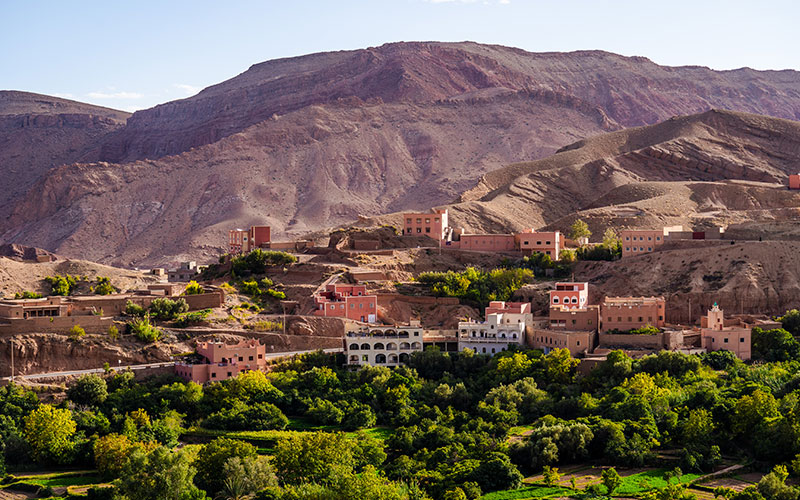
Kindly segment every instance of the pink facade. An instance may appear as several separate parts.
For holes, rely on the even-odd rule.
[[[233,254],[248,253],[254,249],[269,246],[271,237],[269,226],[253,226],[249,229],[235,229],[229,231],[229,253]]]
[[[512,314],[531,314],[531,304],[528,302],[515,302],[491,301],[488,307],[485,308],[485,316],[495,313]]]
[[[197,347],[197,353],[207,359],[205,364],[188,364],[178,363],[175,367],[175,373],[185,379],[198,383],[204,383],[225,380],[246,371],[261,370],[266,366],[265,352],[265,346],[260,344],[259,340],[251,339],[231,345],[220,342],[198,342]]]
[[[515,236],[510,234],[462,234],[460,237],[460,243],[459,248],[463,250],[482,251],[486,252],[497,251],[515,251]]]
[[[573,283],[565,282],[563,283],[556,283],[555,289],[550,291],[550,307],[558,306],[570,309],[584,309],[588,304],[588,282],[581,282]]]
[[[584,308],[580,309],[573,309],[563,306],[551,306],[549,313],[549,329],[554,330],[585,331],[596,331],[599,327],[599,306],[595,305],[588,305]]]
[[[702,346],[708,351],[727,350],[733,352],[740,360],[749,360],[751,357],[751,329],[746,325],[732,327],[726,326],[723,312],[715,303],[702,324],[707,326],[701,329]]]
[[[656,248],[663,245],[667,232],[663,229],[658,230],[624,230],[620,231],[620,237],[622,241],[622,258],[637,255],[644,253],[652,252]]]
[[[800,190],[800,173],[797,174],[789,176],[789,189],[793,189]]]
[[[562,241],[560,232],[531,232],[522,232],[515,235],[517,248],[524,253],[529,254],[539,252],[550,256],[552,260],[558,260],[560,251],[562,247]]]
[[[665,324],[665,297],[608,297],[603,301],[601,312],[602,332],[613,330],[625,331],[640,328],[648,325],[658,328],[663,328]]]
[[[427,236],[437,241],[441,241],[446,239],[448,227],[448,210],[432,210],[431,212],[425,213],[407,213],[403,214],[403,235],[416,236]]]
[[[340,317],[362,322],[375,323],[377,319],[377,296],[367,294],[366,286],[362,285],[336,284],[328,284],[324,292],[315,297],[315,306],[314,315],[330,317]]]

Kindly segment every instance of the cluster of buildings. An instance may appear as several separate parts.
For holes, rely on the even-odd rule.
[[[440,245],[463,250],[489,252],[493,251],[502,252],[521,252],[527,254],[538,252],[548,255],[554,260],[558,260],[560,251],[564,246],[564,240],[560,232],[537,232],[532,229],[512,234],[479,234],[465,233],[463,228],[453,228],[449,226],[448,211],[434,209],[427,213],[403,213],[403,235],[410,236],[426,236],[438,241]]]
[[[146,309],[157,298],[178,296],[184,291],[185,285],[170,283],[149,284],[146,289],[117,294],[77,296],[52,296],[35,299],[0,300],[0,334],[9,334],[47,332],[65,332],[77,325],[89,333],[105,333],[113,323],[113,316],[122,315],[129,301]],[[224,302],[224,292],[215,288],[202,294],[181,296],[189,306],[190,310],[221,307]]]
[[[314,296],[314,315],[319,316],[343,318],[368,323],[376,323],[378,310],[377,301],[377,296],[368,294],[366,285],[356,285],[336,283],[325,284],[325,288]]]

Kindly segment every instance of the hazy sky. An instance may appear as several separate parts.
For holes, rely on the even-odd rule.
[[[645,56],[663,65],[703,65],[718,69],[732,69],[747,66],[758,69],[800,69],[800,3],[796,0],[777,1],[699,0],[646,1],[556,0],[481,0],[247,1],[225,0],[206,1],[140,0],[66,1],[2,0],[0,11],[0,89],[23,90],[65,97],[129,111],[184,97],[245,71],[250,65],[271,59],[322,51],[362,48],[390,42],[425,40],[458,41],[468,40],[514,46],[530,51],[567,51],[585,49],[601,49],[626,55]]]

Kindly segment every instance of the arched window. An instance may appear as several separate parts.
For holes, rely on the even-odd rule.
[[[411,345],[407,342],[401,342],[400,345],[400,350],[406,350],[410,349]]]
[[[386,362],[386,355],[384,354],[377,354],[375,358],[375,363],[378,364],[385,364]]]
[[[398,361],[398,355],[396,354],[390,354],[388,358],[389,363],[397,363]]]
[[[383,343],[379,342],[373,345],[373,349],[378,350],[382,350],[385,348]]]
[[[419,349],[421,348],[421,344],[418,342],[412,342],[411,344],[411,348],[414,349]]]
[[[578,301],[577,297],[572,297],[572,303],[577,305]]]
[[[351,350],[359,350],[359,345],[355,343],[354,343],[349,346],[350,351]]]
[[[359,356],[357,355],[351,355],[350,358],[350,362],[353,363],[357,363],[359,360]]]
[[[399,362],[402,363],[407,363],[409,359],[409,355],[406,353],[401,353],[399,356]]]
[[[386,348],[388,350],[397,350],[397,348],[398,348],[396,343],[390,342],[391,343],[387,343]]]
[[[365,343],[361,344],[361,350],[370,350],[370,345],[368,343]]]
[[[558,296],[554,296],[553,298],[553,302],[554,304],[558,304],[559,302],[559,298]]]
[[[512,334],[512,339],[517,339],[517,334],[515,333]]]

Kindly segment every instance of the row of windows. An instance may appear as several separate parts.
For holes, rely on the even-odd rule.
[[[354,343],[349,346],[350,351],[359,350],[396,350],[398,349],[398,345],[394,343],[389,343],[385,345],[382,343],[376,343],[372,346],[367,343],[358,344]],[[399,350],[420,349],[421,347],[419,342],[410,343],[404,342],[399,344]]]
[[[653,240],[653,236],[648,236],[646,241],[651,241]],[[630,236],[626,236],[624,240],[629,241],[632,240]],[[661,236],[656,236],[656,241],[661,241]],[[640,241],[644,241],[644,237],[642,236],[641,235],[638,239]],[[633,241],[637,241],[637,236],[636,238],[635,235],[632,239]]]
[[[426,217],[425,221],[426,225],[431,223],[431,219]],[[412,223],[412,218],[407,218],[406,221],[407,225]],[[420,218],[416,218],[416,222],[417,224],[421,224],[422,223],[422,219]],[[434,222],[438,223],[439,222],[439,218],[437,216],[435,219],[434,217]]]
[[[557,345],[566,346],[567,342],[563,340],[559,340],[548,337],[539,337],[535,340],[545,344],[559,346]],[[580,340],[576,340],[576,346],[580,346],[581,344]]]
[[[330,310],[335,310],[336,306],[333,304],[330,305]],[[374,303],[369,303],[369,307],[370,309],[374,309]],[[363,303],[359,303],[359,308],[363,309],[364,304]],[[340,304],[340,309],[345,309],[345,305],[344,304]],[[355,304],[351,302],[351,309],[355,309]]]
[[[551,325],[562,326],[566,326],[566,320],[552,320],[550,321]],[[590,325],[593,323],[593,319],[588,319],[586,324]],[[576,325],[578,320],[572,319],[571,322],[572,325]],[[608,321],[611,321],[610,317]]]
[[[527,240],[525,240],[524,242],[523,240],[523,245],[527,246],[528,245],[531,243]],[[537,241],[536,244],[537,246],[541,246],[542,245],[542,241]],[[551,242],[546,240],[545,245],[551,245]]]
[[[237,357],[235,356],[231,358],[222,358],[222,362],[224,363],[231,362],[235,361]],[[248,361],[252,361],[254,360],[254,356],[250,355],[249,357],[248,355]],[[244,357],[242,356],[238,356],[238,361],[242,362],[243,360],[244,362]],[[263,359],[263,354],[258,354],[258,359]]]
[[[578,298],[574,296],[570,299],[569,297],[564,297],[563,302],[563,304],[569,304],[571,299],[571,304],[577,304],[578,302]],[[554,296],[552,300],[554,304],[559,304],[560,300],[558,296]]]
[[[397,354],[390,354],[388,357],[384,354],[377,354],[375,357],[375,364],[384,364],[388,362],[391,363],[406,363],[410,357],[407,353],[403,353],[398,356]],[[351,363],[359,363],[359,355],[351,355],[349,359]],[[360,361],[365,362],[369,362],[369,355],[365,354],[361,356]]]
[[[723,339],[723,343],[729,343],[729,337],[728,339],[727,337]],[[745,338],[743,337],[741,338],[740,339],[740,343],[744,343],[745,342]],[[712,336],[712,343],[716,342],[715,341],[715,340]]]
[[[633,320],[631,316],[627,317],[627,322],[632,322]],[[648,322],[652,322],[654,317],[650,316],[647,319]],[[622,322],[624,318],[620,317],[617,317],[617,322]],[[643,317],[638,317],[638,322],[641,322],[640,323],[644,321]],[[658,321],[663,321],[663,316],[658,316]],[[613,322],[613,321],[612,317],[608,317],[608,322]]]
[[[644,249],[644,247],[636,247],[632,247],[632,251],[630,247],[625,246],[625,251],[640,252],[646,251]],[[652,252],[652,247],[647,247],[647,251],[650,252]]]

